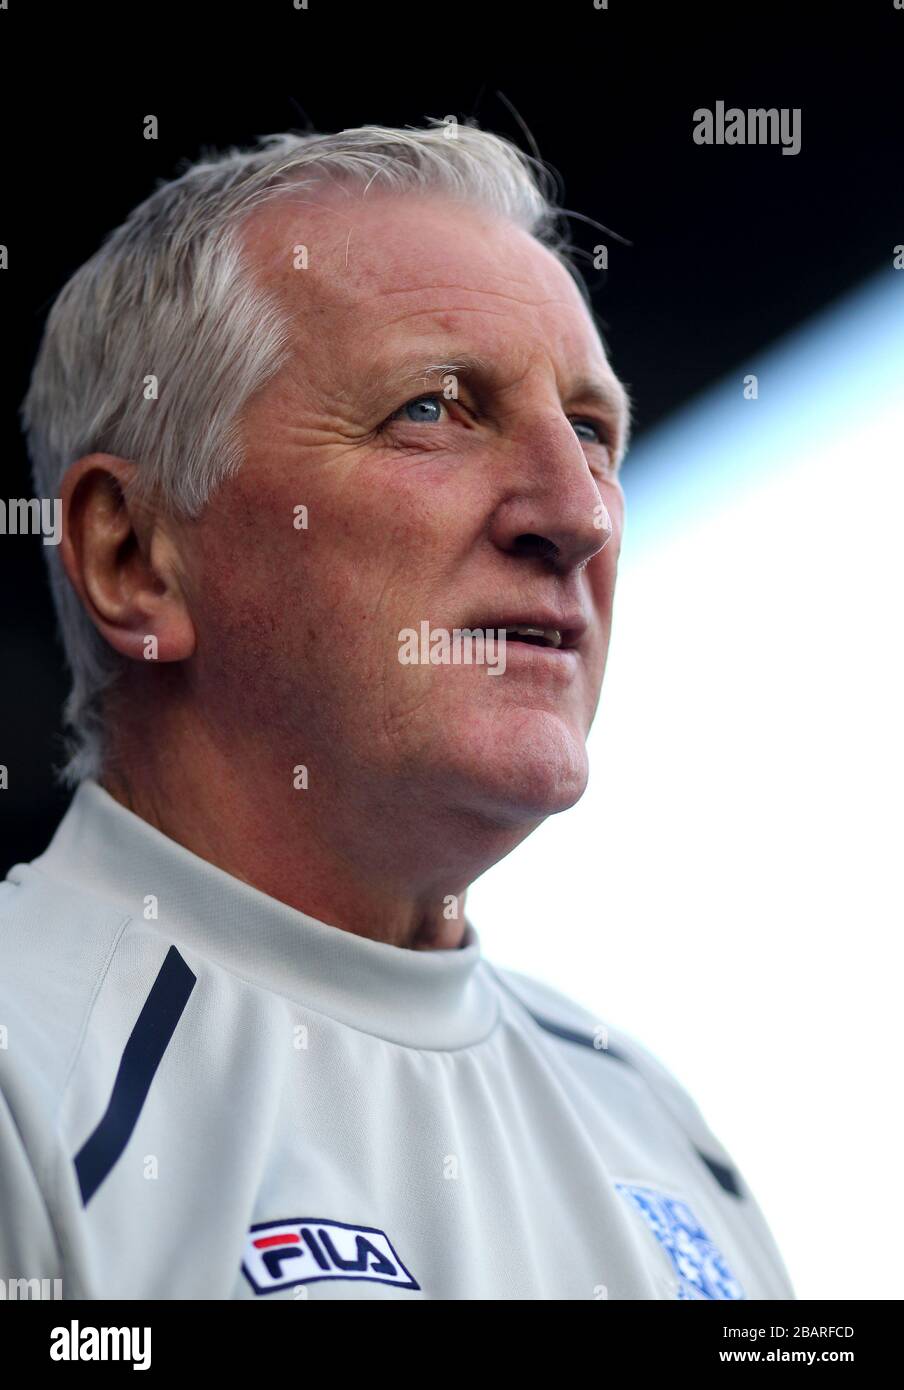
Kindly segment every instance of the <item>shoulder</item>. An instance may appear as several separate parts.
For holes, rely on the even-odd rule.
[[[684,1129],[697,1137],[698,1141],[717,1144],[691,1094],[661,1058],[626,1029],[614,1026],[548,984],[516,971],[492,966],[492,973],[505,991],[518,999],[539,1027],[564,1041],[591,1048],[628,1068],[651,1089]]]
[[[0,1079],[14,1090],[25,1082],[58,1097],[78,1050],[93,1003],[129,916],[117,905],[49,877],[32,864],[16,864],[0,886],[0,1036]]]
[[[47,876],[32,864],[17,864],[0,885],[0,1170],[3,1174],[3,1199],[0,1203],[0,1266],[50,1277],[61,1276],[64,1264],[60,1234],[62,1193],[74,1184],[70,1139],[62,1120],[64,1098],[84,1052],[88,1022],[128,916],[119,907]]]
[[[574,1041],[588,1039],[598,1050],[610,1052],[618,1060],[639,1064],[658,1073],[663,1080],[668,1079],[677,1085],[663,1064],[627,1030],[617,1027],[548,984],[521,972],[493,966],[491,971],[506,991],[517,998],[540,1025],[546,1024],[579,1035]]]

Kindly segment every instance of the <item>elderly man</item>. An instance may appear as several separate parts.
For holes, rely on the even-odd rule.
[[[795,1295],[754,1197],[689,1096],[651,1054],[543,985],[489,966],[463,909],[467,885],[585,790],[586,743],[606,663],[624,504],[619,478],[629,411],[565,253],[546,173],[501,138],[447,121],[421,130],[371,127],[331,135],[279,136],[197,165],[156,191],[67,283],[52,311],[23,412],[39,495],[63,499],[63,542],[47,557],[74,687],[69,701],[71,806],[46,852],[11,871],[0,902],[0,1020],[2,1024],[0,1277],[61,1278],[64,1297],[424,1299],[787,1299]]]

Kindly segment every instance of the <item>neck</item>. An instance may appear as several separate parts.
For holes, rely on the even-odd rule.
[[[533,827],[503,827],[445,806],[432,813],[441,796],[431,798],[431,814],[410,788],[377,788],[364,776],[353,785],[339,777],[317,777],[317,786],[305,789],[282,751],[263,758],[260,742],[227,756],[217,743],[195,728],[189,738],[163,737],[152,746],[120,738],[99,780],[106,791],[134,813],[195,854],[281,902],[340,929],[411,950],[458,949],[465,934],[465,896],[470,883],[517,845]]]

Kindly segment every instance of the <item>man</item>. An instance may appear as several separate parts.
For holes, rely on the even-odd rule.
[[[63,498],[64,533],[52,579],[70,664],[73,803],[45,854],[12,870],[0,901],[4,1187],[0,1277],[62,1278],[65,1297],[491,1299],[793,1298],[782,1263],[754,1198],[689,1097],[649,1053],[541,984],[489,967],[463,906],[469,883],[585,790],[586,742],[605,667],[623,512],[619,471],[629,410],[559,241],[545,175],[499,137],[442,122],[419,131],[371,127],[329,136],[284,136],[194,167],[156,192],[67,284],[52,311],[24,411],[39,493]]]

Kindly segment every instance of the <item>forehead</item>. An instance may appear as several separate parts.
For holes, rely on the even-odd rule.
[[[548,249],[500,215],[434,195],[372,196],[353,191],[312,200],[310,193],[302,191],[259,210],[246,225],[245,240],[258,277],[298,321],[300,338],[315,334],[322,349],[325,333],[355,354],[391,349],[421,334],[448,333],[467,341],[474,352],[549,353],[567,369],[595,369],[612,376],[596,327],[569,272]],[[298,247],[305,247],[306,268],[295,268],[303,262]]]

